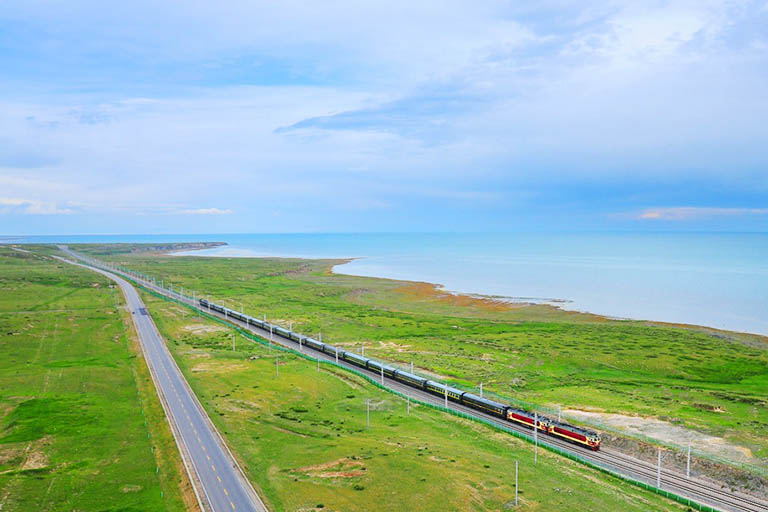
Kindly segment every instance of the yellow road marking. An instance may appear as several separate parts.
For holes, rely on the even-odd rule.
[[[228,497],[229,494],[227,489],[225,488],[223,488],[225,495],[227,495]]]
[[[222,482],[221,478],[217,475],[217,480],[218,478],[219,483],[223,483]]]
[[[233,502],[230,501],[230,504],[233,510],[237,509],[236,508]]]
[[[211,464],[212,470],[215,471],[216,471],[215,465]]]

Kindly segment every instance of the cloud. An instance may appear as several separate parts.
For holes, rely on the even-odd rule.
[[[182,215],[225,215],[234,214],[233,210],[229,209],[209,208],[202,208],[198,209],[189,209],[181,210],[175,213]]]
[[[65,215],[73,213],[71,209],[58,207],[56,203],[27,199],[12,198],[0,197],[0,214],[44,215]]]
[[[756,215],[768,215],[768,208],[729,208],[707,207],[669,207],[667,208],[656,208],[648,209],[634,216],[636,219],[645,220],[665,220],[680,221],[706,219],[711,218]]]
[[[268,4],[248,1],[161,3],[139,0],[105,10],[94,0],[74,0],[61,5],[39,0],[9,0],[0,17],[0,31],[9,30],[0,79],[0,186],[4,197],[34,197],[43,204],[66,206],[94,219],[85,229],[144,214],[144,226],[154,230],[161,223],[186,229],[185,215],[197,215],[195,224],[215,227],[230,210],[187,206],[224,204],[238,213],[226,222],[257,230],[261,212],[292,206],[270,229],[285,230],[363,228],[429,211],[437,229],[451,226],[459,207],[480,225],[496,216],[592,208],[601,223],[609,212],[624,212],[623,221],[695,217],[666,207],[641,211],[647,205],[703,204],[717,206],[758,204],[768,191],[768,132],[762,124],[768,116],[768,62],[764,28],[768,19],[764,1],[684,0],[644,3],[628,0],[543,0],[530,5],[493,0],[477,5],[458,0],[304,3],[293,0]],[[559,198],[557,190],[581,189],[582,193]],[[737,224],[746,219],[710,211],[705,218],[731,216]],[[362,213],[353,217],[342,210],[345,205]],[[597,195],[616,202],[589,201]]]

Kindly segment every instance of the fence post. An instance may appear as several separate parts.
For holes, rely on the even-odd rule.
[[[661,489],[661,449],[659,446],[658,451],[658,456],[657,477],[657,485],[656,483],[657,488]]]
[[[515,461],[515,506],[518,506],[518,461]]]
[[[537,464],[538,448],[538,417],[536,411],[534,414],[534,432],[535,450],[534,463]]]

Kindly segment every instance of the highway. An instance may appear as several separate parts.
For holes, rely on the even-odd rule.
[[[203,510],[213,512],[264,512],[268,510],[242,472],[225,443],[213,425],[186,381],[171,355],[136,290],[128,281],[110,272],[59,258],[63,261],[95,271],[115,281],[121,288],[132,316],[146,360],[186,465],[200,504]],[[81,258],[64,246],[60,246],[62,250],[74,258]]]
[[[722,483],[703,478],[694,477],[688,478],[683,474],[662,467],[661,476],[661,485],[662,489],[724,511],[735,512],[768,512],[768,503],[755,497],[732,490]],[[604,445],[599,452],[595,452],[560,439],[539,433],[539,441],[570,452],[612,471],[655,486],[657,475],[657,465],[627,455]],[[262,329],[247,324],[231,317],[227,317],[215,311],[202,308],[189,297],[159,287],[154,283],[143,279],[138,275],[129,276],[150,289],[188,304],[227,321],[253,333],[266,340],[271,339],[274,343],[297,350],[301,350],[315,358],[328,361],[335,361],[334,357],[307,347],[300,347],[297,342]],[[340,360],[338,364],[368,375],[387,387],[421,401],[444,406],[444,399],[373,372]],[[449,407],[457,411],[485,419],[505,428],[532,436],[532,429],[494,417],[453,402],[449,402]],[[102,263],[91,260],[95,264]]]

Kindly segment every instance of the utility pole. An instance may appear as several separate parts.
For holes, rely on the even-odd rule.
[[[316,359],[317,363],[317,370],[319,373],[320,369],[320,361],[319,357]]]
[[[406,392],[407,404],[407,415],[411,414],[410,413],[410,396],[408,392]]]
[[[447,387],[447,383],[444,388],[444,405],[447,410],[448,407],[448,398]]]
[[[231,334],[232,340],[232,345],[233,353],[236,349],[235,348],[235,337],[234,333]]]
[[[661,449],[659,446],[658,451],[658,456],[657,475],[657,488],[661,488]]]
[[[294,332],[292,330],[292,322],[293,321],[289,322],[289,331],[290,333]]]
[[[413,374],[414,372],[414,364],[412,360],[410,363],[410,373]]]
[[[481,381],[480,386],[480,396],[482,399],[483,395],[483,384]]]
[[[338,347],[336,347],[335,350],[335,361],[337,365],[338,363]]]
[[[276,363],[276,378],[280,377],[279,376],[279,351],[276,355],[275,361]]]
[[[561,405],[558,405],[558,424],[561,420]]]
[[[515,506],[518,506],[518,461],[515,461]]]
[[[366,418],[366,428],[368,431],[370,424],[370,399],[367,399],[366,402],[367,409]]]
[[[361,348],[361,356],[363,356],[364,358],[365,352],[364,354],[365,349],[365,345],[363,344]]]
[[[686,474],[686,478],[690,480],[690,472],[691,452],[691,445],[689,442],[688,446],[687,459]]]
[[[534,414],[534,430],[535,450],[534,463],[537,464],[538,448],[538,416],[536,412]]]
[[[380,368],[381,370],[381,381],[382,387],[384,384],[384,373],[383,366],[382,364]]]

